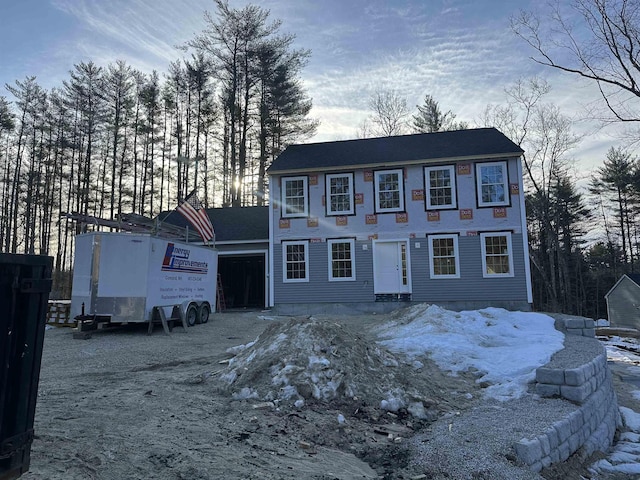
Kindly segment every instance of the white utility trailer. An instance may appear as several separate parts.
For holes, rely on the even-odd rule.
[[[210,314],[216,306],[217,268],[217,251],[212,248],[156,237],[149,234],[106,232],[94,232],[77,235],[76,240],[71,305],[71,317],[79,321],[80,330],[91,330],[102,324],[148,323],[150,333],[155,322],[161,323],[168,333],[167,324],[180,320],[183,326],[207,322]]]

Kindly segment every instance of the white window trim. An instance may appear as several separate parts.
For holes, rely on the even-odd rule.
[[[328,277],[329,281],[334,281],[338,282],[343,281],[356,281],[355,260],[355,239],[333,239],[331,240],[327,240],[328,262]],[[336,243],[350,243],[351,259],[351,265],[352,277],[334,277],[332,265],[333,261],[332,254],[332,245]]]
[[[283,218],[308,217],[309,213],[308,184],[308,176],[296,176],[294,177],[282,177],[281,186],[281,214]],[[289,181],[298,181],[302,179],[304,186],[304,208],[302,212],[287,213],[286,184]]]
[[[426,205],[427,210],[453,209],[457,208],[456,174],[455,166],[447,165],[445,166],[428,166],[424,168],[425,187]],[[429,172],[439,170],[449,170],[450,172],[452,182],[451,187],[451,204],[447,205],[431,205]]]
[[[403,169],[390,169],[388,170],[380,170],[375,172],[374,177],[374,187],[375,205],[376,213],[383,213],[404,212],[405,208],[404,189],[404,173]],[[391,173],[397,173],[399,181],[398,183],[399,187],[399,207],[395,208],[380,208],[379,187],[379,176],[382,174],[389,174]]]
[[[476,189],[478,204],[479,207],[501,206],[506,206],[510,204],[510,197],[508,173],[507,162],[505,161],[500,161],[498,162],[486,162],[476,163]],[[501,166],[503,170],[503,177],[504,199],[503,201],[495,202],[484,202],[482,199],[482,182],[481,167]]]
[[[325,174],[325,197],[327,216],[352,215],[355,211],[354,177],[353,173],[340,173],[336,174]],[[349,210],[341,211],[331,211],[331,190],[330,186],[332,178],[341,178],[346,176],[349,180],[349,186],[350,208]]]
[[[501,278],[514,277],[513,256],[512,241],[510,232],[489,232],[480,234],[483,275],[484,278]],[[507,245],[509,265],[509,273],[505,274],[491,273],[487,273],[486,252],[486,237],[495,237],[497,236],[505,236],[507,240]]]
[[[309,241],[282,241],[282,259],[283,279],[283,283],[298,283],[309,282]],[[297,279],[287,279],[287,246],[291,245],[304,245],[305,278]]]
[[[458,236],[457,234],[439,234],[437,235],[428,235],[427,237],[429,252],[429,258],[430,278],[435,279],[449,279],[460,278],[460,263],[459,259]],[[452,237],[453,241],[456,275],[446,274],[447,275],[435,274],[434,267],[434,257],[433,244],[432,240],[437,239],[447,239]]]

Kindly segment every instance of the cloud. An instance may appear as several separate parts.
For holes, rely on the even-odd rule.
[[[84,28],[84,34],[76,38],[77,46],[83,54],[93,57],[96,52],[105,52],[110,50],[112,59],[128,56],[146,58],[148,63],[158,66],[174,60],[181,55],[176,48],[176,41],[182,42],[188,38],[184,33],[188,25],[195,26],[197,22],[195,18],[202,21],[202,11],[194,7],[197,2],[171,2],[163,0],[152,2],[141,0],[114,0],[107,2],[95,0],[53,0],[54,6],[77,19]],[[192,11],[192,15],[184,14]]]

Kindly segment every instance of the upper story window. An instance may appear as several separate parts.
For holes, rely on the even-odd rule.
[[[306,176],[300,176],[296,177],[282,177],[282,196],[281,200],[283,217],[304,217],[308,216],[308,201],[307,194],[308,190],[307,185],[308,180]]]
[[[329,281],[351,281],[356,279],[355,274],[355,241],[352,239],[337,239],[335,240],[327,240],[329,260]]]
[[[511,237],[511,233],[507,232],[493,232],[491,233],[481,233],[480,235],[482,250],[482,255],[483,277],[514,277],[513,264],[513,259]]]
[[[432,235],[428,236],[428,240],[430,264],[430,278],[460,278],[460,272],[458,248],[458,235],[446,234],[440,235]]]
[[[327,215],[345,215],[354,213],[354,182],[352,173],[343,173],[339,174],[329,174],[325,175]]]
[[[449,209],[456,208],[456,186],[455,167],[451,166],[441,166],[425,167],[426,206],[428,210],[433,209]]]
[[[283,282],[309,282],[309,254],[308,250],[309,246],[309,241],[282,241],[283,257]]]
[[[375,183],[374,187],[375,193],[375,204],[376,212],[384,213],[387,212],[400,212],[404,211],[404,199],[403,170],[401,169],[375,171]]]
[[[476,177],[478,201],[478,206],[500,206],[509,204],[509,191],[508,180],[507,163],[503,161],[497,162],[480,163],[476,164]]]

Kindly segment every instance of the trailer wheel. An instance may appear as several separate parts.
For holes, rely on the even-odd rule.
[[[199,323],[203,324],[208,322],[210,313],[210,307],[208,303],[205,303],[201,304],[198,310],[198,323]]]
[[[194,304],[190,304],[192,305],[189,305],[186,311],[186,320],[189,327],[194,326],[198,317],[198,314],[196,306]]]

